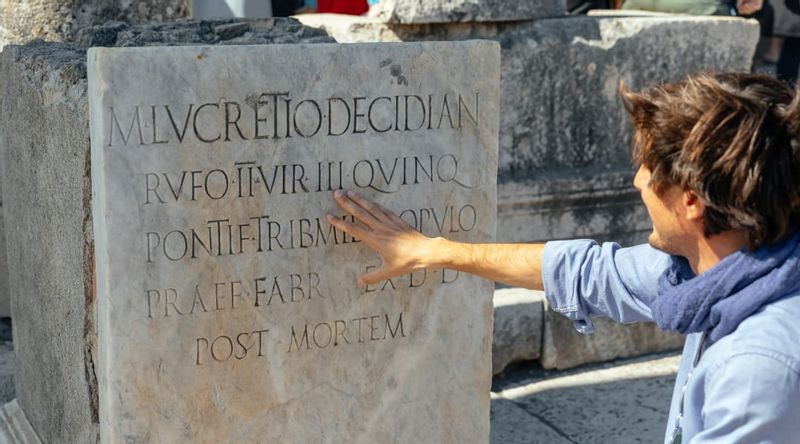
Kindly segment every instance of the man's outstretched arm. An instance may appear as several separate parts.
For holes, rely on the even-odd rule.
[[[362,241],[379,254],[382,260],[382,266],[359,278],[359,285],[372,284],[419,269],[428,268],[445,268],[469,273],[511,286],[542,290],[543,286],[541,273],[543,244],[470,244],[451,241],[440,237],[432,238],[421,234],[392,212],[375,203],[352,192],[337,191],[334,195],[336,202],[344,209],[354,215],[363,226],[327,214],[327,219],[335,227]]]

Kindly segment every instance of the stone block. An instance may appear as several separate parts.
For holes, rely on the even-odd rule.
[[[500,45],[476,41],[338,45],[268,45],[89,49],[88,56],[93,213],[96,267],[99,418],[101,442],[425,442],[487,442],[489,438],[489,388],[491,384],[492,283],[474,276],[441,270],[421,271],[361,289],[356,278],[381,263],[374,251],[327,223],[326,213],[353,220],[332,201],[333,189],[355,189],[384,205],[425,234],[481,243],[494,241]],[[469,305],[455,295],[471,294]]]
[[[602,17],[573,17],[510,23],[464,23],[409,25],[386,24],[371,18],[328,15],[298,16],[308,26],[321,27],[341,42],[490,39],[500,42],[502,49],[502,84],[498,205],[498,240],[504,242],[541,241],[556,238],[590,237],[600,240],[616,240],[628,245],[643,242],[651,224],[632,185],[633,171],[630,160],[631,129],[617,93],[620,80],[633,88],[676,79],[701,70],[748,71],[760,31],[755,21],[736,18],[678,16]]]
[[[94,245],[91,220],[91,192],[89,150],[89,117],[86,74],[86,49],[78,45],[35,42],[21,47],[6,47],[0,57],[0,78],[4,79],[0,95],[0,144],[4,157],[3,194],[9,264],[9,284],[15,312],[14,335],[17,363],[15,386],[19,403],[44,442],[97,442],[97,389],[95,381],[95,338],[93,281]],[[276,19],[254,22],[248,34],[226,41],[215,31],[215,27],[236,21],[192,22],[136,27],[121,25],[91,28],[82,34],[85,42],[119,46],[190,43],[262,42],[279,41],[284,43],[330,41],[324,33],[301,26],[296,21]]]
[[[566,0],[521,0],[517,1],[495,0],[439,0],[435,1],[419,0],[382,0],[371,8],[369,15],[387,23],[413,24],[432,23],[518,21],[547,17],[566,16]]]
[[[544,292],[519,288],[497,289],[494,294],[494,322],[492,352],[492,368],[493,374],[498,374],[510,363],[521,361],[538,359],[541,354],[544,301]]]
[[[631,357],[651,353],[672,350],[678,350],[683,346],[684,336],[673,332],[663,332],[653,323],[622,324],[600,317],[592,319],[595,329],[594,334],[582,334],[576,331],[573,321],[552,310],[545,309],[542,351],[540,361],[544,369],[566,369],[589,363],[608,361],[613,359]]]

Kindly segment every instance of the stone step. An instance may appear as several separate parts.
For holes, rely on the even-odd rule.
[[[495,319],[492,350],[493,373],[498,374],[510,363],[537,359],[544,369],[567,369],[590,363],[594,363],[664,351],[677,350],[682,347],[684,339],[682,335],[661,331],[654,323],[644,323],[623,325],[604,318],[594,318],[595,334],[586,335],[576,332],[572,322],[560,314],[549,309],[543,292],[518,288],[496,290],[494,295]]]

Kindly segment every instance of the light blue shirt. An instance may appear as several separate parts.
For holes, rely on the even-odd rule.
[[[739,324],[735,331],[712,344],[707,344],[698,365],[687,379],[700,343],[700,333],[687,335],[673,394],[665,439],[668,443],[674,427],[684,385],[683,444],[734,443],[800,444],[800,293],[793,293],[765,306]],[[551,307],[574,321],[577,329],[583,333],[594,332],[590,316],[605,316],[620,322],[627,323],[652,320],[651,305],[657,294],[658,280],[671,260],[668,255],[647,245],[625,248],[613,243],[597,244],[594,240],[551,241],[545,245],[542,271],[546,297]]]

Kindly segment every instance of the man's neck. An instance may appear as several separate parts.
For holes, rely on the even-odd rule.
[[[726,257],[741,249],[747,245],[746,237],[742,231],[726,231],[709,237],[701,236],[696,243],[696,250],[690,254],[687,258],[693,271],[697,275],[701,274],[713,267]]]

